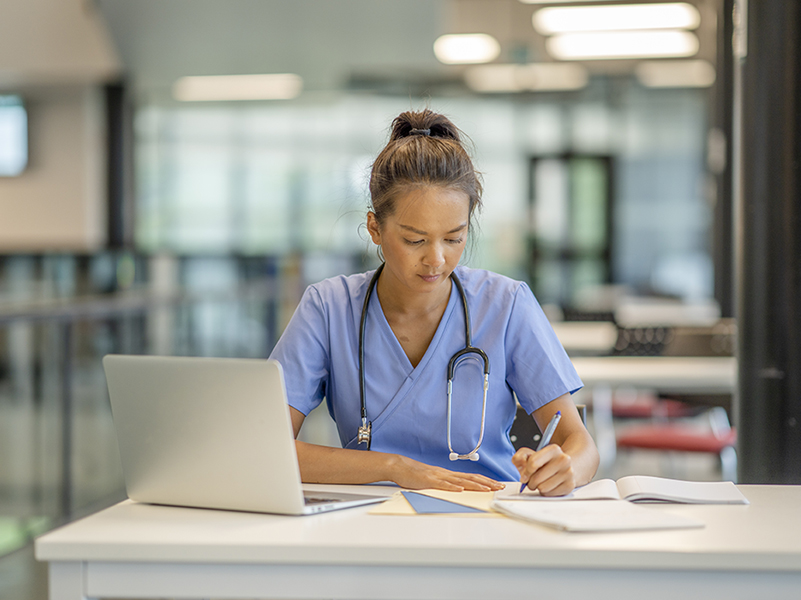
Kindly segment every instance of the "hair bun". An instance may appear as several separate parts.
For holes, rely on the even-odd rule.
[[[429,109],[417,112],[408,111],[401,114],[393,120],[390,141],[420,135],[453,140],[460,143],[459,132],[455,125],[445,116],[434,112]]]

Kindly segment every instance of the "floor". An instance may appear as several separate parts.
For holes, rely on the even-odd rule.
[[[47,569],[46,565],[35,560],[33,554],[33,546],[29,545],[22,549],[0,559],[0,600],[47,600]]]

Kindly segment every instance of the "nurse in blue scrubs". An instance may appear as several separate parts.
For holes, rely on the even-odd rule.
[[[563,495],[590,481],[598,465],[598,452],[570,397],[582,384],[527,284],[500,275],[459,265],[469,234],[475,229],[472,220],[481,205],[481,183],[456,127],[445,116],[427,110],[403,113],[394,120],[390,140],[374,162],[370,181],[371,203],[366,226],[384,261],[382,271],[332,278],[308,287],[294,315],[271,355],[283,365],[295,435],[299,431],[306,415],[326,397],[343,448],[324,447],[296,441],[303,482],[352,483],[392,481],[407,489],[498,490],[504,481],[521,481],[547,495]],[[562,415],[551,444],[538,452],[526,448],[515,452],[508,435],[516,412],[516,398],[543,430],[558,410]],[[454,373],[450,414],[447,393],[449,359],[466,346],[465,313],[456,278],[461,284],[470,315],[471,343],[488,355],[489,371],[485,411],[484,402],[485,365],[477,353],[466,354]],[[360,389],[359,341],[362,319],[364,323],[364,422]],[[359,427],[370,423],[369,443],[359,437]]]

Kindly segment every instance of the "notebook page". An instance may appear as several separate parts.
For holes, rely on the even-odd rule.
[[[571,532],[639,531],[644,530],[688,528],[696,528],[705,526],[702,522],[663,510],[639,506],[626,501],[619,500],[602,502],[592,501],[558,502],[551,503],[535,502],[499,501],[493,502],[493,509],[514,518],[544,525]]]
[[[495,500],[533,500],[546,501],[569,500],[603,500],[620,499],[618,488],[613,480],[609,479],[600,479],[575,489],[572,493],[562,496],[542,496],[538,490],[531,490],[527,488],[521,493],[519,491],[519,484],[510,485],[508,483],[505,488],[496,492],[494,496]]]
[[[648,476],[628,476],[618,480],[617,485],[622,498],[632,501],[647,501],[651,500],[684,503],[707,504],[748,504],[748,500],[733,483],[728,481],[718,482],[695,482]]]

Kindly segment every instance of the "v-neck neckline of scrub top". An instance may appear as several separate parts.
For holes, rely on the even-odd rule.
[[[374,294],[379,314],[379,319],[380,325],[385,335],[389,336],[392,341],[392,346],[398,360],[406,361],[402,363],[405,367],[407,371],[407,376],[414,379],[417,373],[423,370],[430,360],[442,338],[448,321],[452,315],[458,294],[454,292],[454,285],[451,279],[451,288],[447,306],[438,324],[436,331],[423,356],[416,366],[412,365],[411,361],[402,346],[395,333],[392,329],[384,313],[378,294]]]

